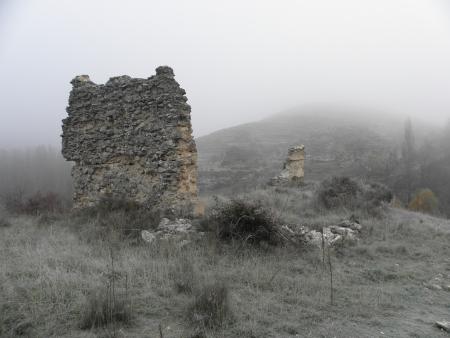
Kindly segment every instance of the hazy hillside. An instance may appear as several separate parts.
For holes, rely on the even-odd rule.
[[[303,112],[292,111],[284,114],[279,114],[264,120],[218,131],[196,140],[199,154],[200,188],[201,192],[226,192],[241,191],[253,185],[265,183],[280,170],[289,147],[299,144],[306,145],[306,180],[318,180],[330,175],[370,176],[375,179],[379,176],[383,176],[390,162],[389,158],[398,154],[403,136],[403,126],[404,122],[401,118],[378,114],[361,114],[351,112],[311,109]],[[415,130],[417,139],[424,139],[430,127],[421,126]]]

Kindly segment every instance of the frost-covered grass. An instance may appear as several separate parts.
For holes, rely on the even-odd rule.
[[[50,217],[48,222],[29,217],[14,217],[7,219],[12,225],[0,228],[0,337],[11,337],[160,337],[160,329],[165,337],[192,337],[201,330],[209,337],[447,337],[433,326],[433,321],[447,319],[450,307],[450,292],[426,288],[424,284],[437,277],[450,285],[450,223],[444,220],[396,209],[387,209],[383,217],[362,216],[363,232],[359,244],[330,251],[333,276],[334,302],[330,305],[330,283],[329,266],[323,264],[321,252],[313,248],[286,246],[243,246],[239,243],[221,243],[213,236],[207,236],[202,244],[181,248],[171,243],[150,246],[107,233],[103,237],[97,234],[106,228],[98,228],[97,220],[87,217],[81,220],[68,215]],[[246,198],[258,199],[278,212],[291,223],[315,226],[327,225],[349,216],[350,212],[343,210],[314,212],[308,209],[308,194],[289,191],[262,190],[247,194]],[[119,316],[87,328],[94,305],[116,302],[127,315],[126,320]],[[105,317],[109,316],[110,303],[106,306]],[[213,311],[210,322],[206,312]]]

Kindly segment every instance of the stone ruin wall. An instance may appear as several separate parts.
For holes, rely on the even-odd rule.
[[[81,208],[95,205],[103,197],[124,198],[138,203],[146,207],[175,212],[192,210],[197,201],[197,151],[192,135],[190,116],[191,107],[186,103],[186,93],[174,79],[174,74],[171,68],[163,66],[156,69],[156,74],[147,79],[138,79],[127,76],[113,77],[103,85],[96,85],[85,75],[75,77],[72,81],[73,88],[70,94],[67,110],[68,117],[63,120],[62,153],[67,160],[75,162],[72,172],[74,183],[74,208]]]
[[[284,163],[283,168],[280,174],[271,180],[271,184],[275,185],[286,184],[298,184],[304,182],[304,171],[305,153],[305,149],[304,145],[300,145],[290,148],[288,151],[288,155],[286,160]]]

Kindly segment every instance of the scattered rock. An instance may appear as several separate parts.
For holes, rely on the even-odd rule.
[[[441,290],[448,291],[450,292],[449,276],[445,276],[441,273],[439,273],[433,278],[424,284],[424,286],[428,288],[428,289],[440,291]]]
[[[192,225],[191,221],[187,219],[179,219],[171,220],[167,218],[163,218],[155,231],[145,230],[141,231],[141,236],[144,241],[148,243],[152,243],[163,240],[164,241],[172,241],[176,242],[177,247],[182,248],[203,237],[204,233],[196,230]]]
[[[356,221],[352,221],[351,219],[349,220],[345,220],[341,222],[338,226],[340,227],[347,228],[351,229],[355,231],[360,231],[362,230],[362,226]]]
[[[346,220],[338,224],[325,227],[320,231],[316,230],[312,230],[304,226],[294,226],[282,225],[281,230],[283,236],[293,242],[299,243],[300,242],[319,247],[320,249],[322,246],[322,241],[331,246],[343,243],[353,243],[357,241],[359,232],[362,228],[360,224],[354,221]]]
[[[427,284],[427,288],[431,289],[432,290],[442,290],[442,287],[440,285],[436,284]]]
[[[308,232],[307,232],[304,237],[306,241],[306,243],[320,247],[322,246],[322,233],[318,231],[312,230]]]
[[[15,326],[14,331],[15,334],[19,336],[22,336],[26,334],[32,327],[32,322],[28,320],[24,320]]]
[[[160,222],[157,229],[158,232],[171,233],[171,234],[178,233],[186,233],[190,231],[192,227],[192,225],[189,220],[185,219],[176,219],[172,221],[167,218],[163,218]]]
[[[450,321],[436,321],[435,324],[438,328],[447,332],[450,332]]]
[[[146,230],[142,230],[144,231],[141,231],[141,236],[144,241],[148,243],[151,243],[156,240],[156,236],[151,232]]]

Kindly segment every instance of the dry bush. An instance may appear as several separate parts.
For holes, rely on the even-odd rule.
[[[63,208],[63,204],[60,197],[56,193],[48,192],[44,194],[38,192],[26,199],[23,205],[23,212],[27,214],[38,215],[44,213],[49,213],[60,212]]]
[[[210,329],[217,329],[223,326],[226,322],[232,318],[232,312],[230,306],[228,286],[222,282],[217,281],[215,282],[204,286],[198,291],[192,304],[188,309],[188,315],[191,322],[195,327]]]
[[[423,189],[417,193],[412,200],[409,205],[409,209],[415,211],[427,213],[432,214],[437,212],[439,204],[439,202],[435,194],[429,189]]]
[[[269,208],[263,206],[260,202],[246,200],[234,199],[227,202],[217,202],[208,216],[205,221],[215,230],[218,238],[225,241],[234,240],[243,241],[247,243],[256,244],[266,243],[275,244],[279,242],[278,222],[276,218]]]
[[[58,213],[67,209],[68,203],[64,201],[58,194],[52,192],[40,193],[42,192],[37,192],[27,197],[23,196],[20,192],[17,192],[3,197],[5,208],[10,212],[17,214],[40,215],[48,213]]]
[[[14,191],[2,194],[1,199],[3,203],[4,207],[7,211],[17,213],[21,210],[23,205],[24,195],[22,191],[20,190],[14,190]]]
[[[194,290],[196,286],[197,281],[196,277],[197,273],[191,261],[187,257],[183,256],[176,262],[170,273],[170,277],[174,284],[175,289],[180,293],[191,294]]]
[[[160,219],[160,215],[158,211],[146,209],[135,202],[119,198],[104,197],[95,207],[85,208],[77,211],[73,216],[76,218],[75,225],[82,227],[81,231],[91,231],[90,239],[94,239],[108,237],[112,235],[117,237],[121,240],[129,240],[136,241],[140,240],[140,235],[142,230],[147,230],[156,227],[159,223]],[[86,229],[85,224],[90,223],[91,225],[89,229]]]
[[[125,295],[115,293],[109,286],[106,290],[103,288],[93,291],[88,296],[85,306],[83,307],[82,318],[80,326],[83,329],[89,329],[101,327],[106,327],[111,324],[117,323],[130,324],[132,317],[131,308]]]

